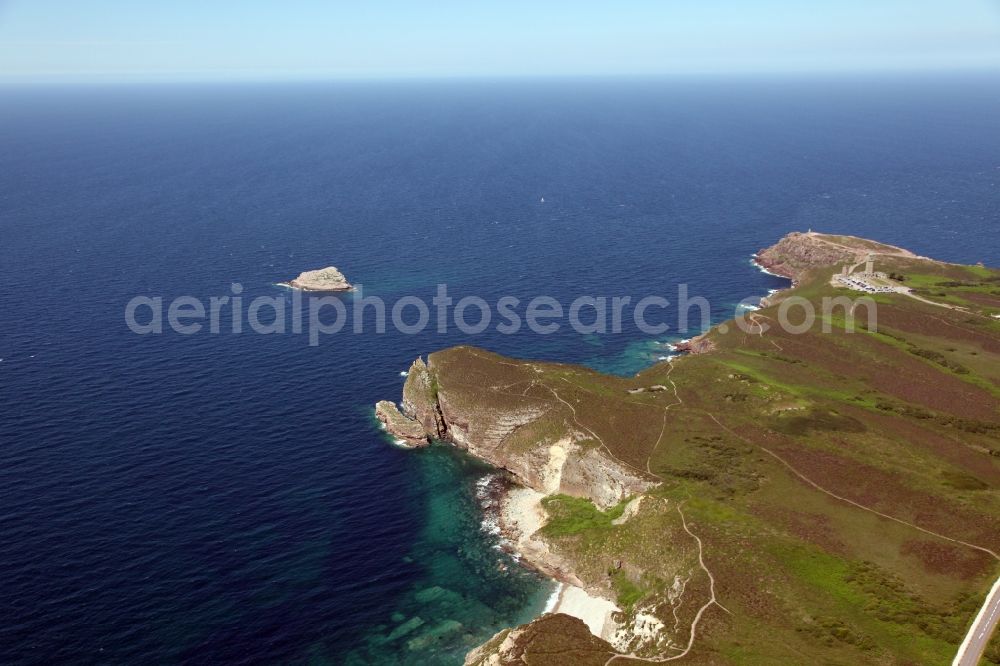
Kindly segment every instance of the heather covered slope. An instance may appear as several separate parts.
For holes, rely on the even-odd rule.
[[[713,350],[657,365],[633,378],[610,377],[574,366],[510,360],[469,346],[431,354],[424,378],[426,404],[438,410],[447,428],[440,434],[514,472],[519,481],[553,497],[543,503],[550,519],[538,536],[579,584],[618,603],[624,628],[615,650],[650,657],[684,656],[685,663],[948,663],[1000,566],[1000,321],[992,317],[1000,285],[1000,271],[932,262],[895,249],[879,257],[880,270],[896,272],[919,299],[903,294],[877,295],[877,320],[846,333],[844,309],[821,316],[812,329],[795,335],[777,326],[782,302],[794,295],[808,300],[821,313],[824,296],[861,296],[829,285],[839,265],[796,257],[797,288],[780,294],[740,326],[731,321],[705,335]],[[490,654],[502,663],[550,663],[527,658],[549,643],[559,645],[560,623],[536,622]],[[553,483],[552,473],[568,457],[588,461]],[[623,507],[637,494],[644,498],[623,522]],[[604,647],[587,646],[587,659],[598,661]],[[1000,664],[996,640],[987,657]]]

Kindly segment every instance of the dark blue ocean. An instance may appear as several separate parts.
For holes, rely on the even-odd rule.
[[[292,297],[274,283],[329,264],[389,303],[409,294],[427,298],[444,282],[454,298],[551,295],[567,303],[579,295],[675,296],[678,282],[711,301],[714,320],[732,316],[734,303],[784,284],[748,265],[750,254],[791,230],[812,229],[873,237],[947,260],[1000,264],[1000,81],[995,76],[943,76],[848,79],[421,82],[290,85],[6,87],[0,95],[0,663],[460,663],[463,652],[503,626],[524,621],[543,607],[550,585],[513,564],[482,529],[476,483],[490,471],[442,445],[415,453],[392,446],[371,418],[375,400],[399,398],[403,372],[417,355],[463,342],[511,355],[583,363],[610,372],[633,373],[663,354],[662,343],[699,331],[644,335],[627,322],[621,334],[578,335],[564,326],[552,335],[448,332],[336,334],[311,347],[305,334],[134,335],[124,323],[129,298],[227,295]]]

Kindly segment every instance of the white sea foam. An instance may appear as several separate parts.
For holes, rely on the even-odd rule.
[[[400,371],[399,376],[403,377],[407,377],[408,375],[408,371]]]
[[[481,522],[480,529],[485,533],[494,536],[499,536],[501,532],[498,518],[495,516],[486,515]]]
[[[497,474],[491,473],[492,474],[487,474],[480,478],[475,482],[477,498],[481,499],[485,496],[486,490],[491,482],[497,477]]]
[[[671,351],[676,353],[679,346],[690,342],[692,338],[686,338],[673,343],[668,343],[667,346]]]
[[[547,613],[553,612],[559,600],[559,598],[564,586],[562,582],[557,582],[554,589],[548,598],[542,612]]]
[[[737,305],[737,309],[752,311],[759,310],[761,306],[757,305],[754,305],[741,303]]]
[[[749,262],[749,263],[756,268],[761,272],[768,275],[781,278],[788,279],[787,277],[770,271],[762,265],[757,261],[757,255],[753,254]]]
[[[489,486],[499,478],[499,474],[491,473],[479,478],[475,483],[475,496],[483,511],[483,517],[480,524],[480,529],[485,533],[494,536],[500,536],[501,532],[499,516],[499,511],[494,498],[490,496]]]

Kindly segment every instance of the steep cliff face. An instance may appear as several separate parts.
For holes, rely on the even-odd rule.
[[[756,262],[770,272],[798,281],[805,272],[812,269],[846,262],[854,259],[856,253],[845,247],[824,242],[819,234],[812,234],[793,232],[782,238],[777,244],[761,250],[756,255]]]
[[[600,507],[613,506],[624,498],[644,491],[655,485],[652,477],[617,460],[601,447],[597,436],[575,422],[573,406],[552,389],[547,389],[535,379],[530,364],[521,364],[508,371],[498,359],[478,350],[460,348],[431,355],[427,363],[418,358],[411,367],[403,392],[404,420],[386,424],[391,433],[413,439],[412,426],[418,423],[428,438],[449,441],[496,467],[508,470],[525,486],[546,494],[562,493],[590,499]],[[483,363],[489,366],[489,373],[480,373]]]
[[[522,485],[504,499],[500,526],[523,560],[565,584],[552,613],[497,635],[467,657],[467,665],[604,664],[616,653],[622,663],[686,658],[714,663],[798,663],[804,654],[833,663],[947,663],[961,637],[969,600],[982,594],[995,573],[998,525],[986,486],[997,484],[996,423],[997,328],[988,312],[950,309],[894,293],[880,303],[879,329],[846,336],[816,328],[795,336],[776,327],[749,336],[727,323],[681,347],[693,355],[652,366],[635,377],[606,376],[578,366],[507,358],[469,347],[451,348],[414,362],[405,390],[399,430],[450,441],[516,476]],[[818,308],[821,299],[839,293],[827,278],[832,270],[875,253],[877,266],[902,270],[950,298],[977,297],[1000,282],[1000,272],[928,261],[899,248],[848,236],[795,233],[759,253],[760,264],[800,282],[797,293]],[[856,600],[888,607],[910,604],[898,621],[867,618]],[[835,605],[826,593],[831,580],[851,592]],[[968,487],[978,488],[975,506],[968,501]],[[937,483],[928,470],[948,470]],[[558,493],[591,499],[596,507]],[[754,316],[774,317],[774,307]],[[939,567],[944,556],[956,566]],[[912,465],[915,454],[928,464]]]
[[[444,440],[447,428],[443,420],[438,400],[438,387],[435,379],[431,374],[423,359],[418,357],[411,366],[404,386],[402,403],[404,412],[411,418],[416,419],[423,428],[426,435],[431,438]]]
[[[755,257],[757,263],[770,272],[798,281],[810,270],[860,261],[866,254],[872,253],[877,255],[916,258],[913,253],[898,247],[851,236],[822,234],[809,231],[805,233],[799,232],[789,233],[774,245],[759,251]]]
[[[701,334],[689,340],[676,343],[674,346],[675,351],[694,354],[702,354],[711,352],[716,347],[707,334]]]

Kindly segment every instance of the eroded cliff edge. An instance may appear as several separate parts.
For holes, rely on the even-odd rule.
[[[790,279],[797,282],[812,270],[832,267],[840,264],[857,262],[868,253],[874,253],[883,257],[918,258],[915,254],[902,248],[853,236],[824,234],[809,231],[789,233],[773,245],[758,251],[754,256],[756,263],[767,271]]]
[[[476,348],[460,347],[431,354],[426,363],[420,357],[413,362],[404,385],[402,405],[403,420],[387,424],[389,432],[413,440],[413,423],[419,424],[426,438],[451,442],[487,462],[512,474],[518,483],[546,495],[563,494],[588,499],[601,508],[612,507],[627,497],[647,491],[657,481],[649,473],[613,456],[594,431],[574,421],[574,406],[559,395],[559,390],[539,381],[537,369],[529,365],[502,366],[503,358]]]
[[[848,295],[829,281],[842,265],[874,252],[881,270],[899,273],[924,301],[897,294],[879,295],[878,330],[789,332],[776,325],[778,305],[765,305],[753,315],[769,327],[714,329],[696,339],[690,354],[628,378],[610,377],[576,366],[511,359],[470,347],[451,348],[414,363],[404,390],[402,415],[408,433],[449,441],[506,470],[539,497],[540,516],[518,544],[531,559],[560,568],[552,575],[617,604],[614,631],[604,632],[556,613],[501,633],[469,655],[468,664],[603,663],[615,652],[659,659],[684,655],[698,663],[798,662],[805,653],[817,661],[864,664],[948,662],[997,571],[1000,529],[1000,324],[993,317],[1000,305],[1000,270],[930,261],[895,247],[846,236],[800,233],[758,253],[760,264],[797,281],[790,291],[820,308],[821,298]],[[943,308],[928,301],[961,304],[962,310]]]

